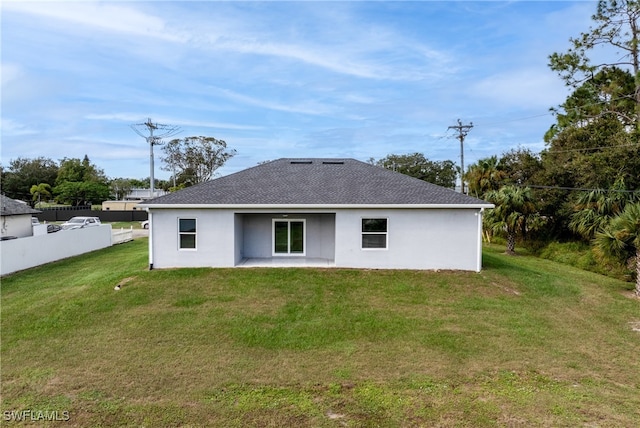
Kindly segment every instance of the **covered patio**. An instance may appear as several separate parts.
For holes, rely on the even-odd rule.
[[[236,266],[241,267],[328,267],[335,266],[335,213],[292,212],[254,213],[235,213],[235,226]]]

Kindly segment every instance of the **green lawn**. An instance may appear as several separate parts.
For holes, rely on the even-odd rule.
[[[439,427],[541,426],[640,427],[640,331],[640,301],[630,296],[633,285],[534,257],[505,257],[502,246],[486,248],[482,273],[325,269],[213,269],[147,270],[146,238],[2,278],[1,288],[1,347],[2,425],[12,425],[16,412],[27,411],[28,426],[160,426]],[[69,420],[65,422],[40,420],[55,417]],[[123,282],[120,292],[113,288]]]

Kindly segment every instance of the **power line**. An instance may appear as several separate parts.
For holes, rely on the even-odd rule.
[[[557,190],[574,191],[598,191],[607,192],[630,193],[639,193],[640,190],[611,189],[593,188],[578,188],[558,186],[533,185],[520,184],[519,183],[518,187],[525,187],[541,189]]]
[[[500,122],[486,123],[480,123],[481,126],[489,126],[500,125],[506,123],[518,121],[527,120],[542,117],[550,115],[554,115],[553,114],[552,112],[547,112],[547,113],[530,116],[526,117],[511,119],[504,120]]]
[[[480,126],[489,126],[500,125],[506,123],[526,120],[538,118],[550,115],[555,115],[560,113],[556,111],[551,110],[545,113],[529,116],[511,119],[506,119],[502,121],[497,122],[485,123],[480,122]],[[630,96],[622,96],[612,99],[595,102],[573,107],[564,108],[565,114],[567,114],[571,111],[579,112],[582,109],[586,108],[605,104],[626,99]]]
[[[592,150],[609,149],[617,148],[621,147],[640,146],[639,144],[635,143],[631,143],[627,144],[612,146],[603,146],[587,148],[570,149],[562,150],[552,150],[545,152],[548,153],[565,153],[569,152],[586,151]]]

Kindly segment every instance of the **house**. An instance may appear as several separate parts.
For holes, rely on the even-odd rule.
[[[482,243],[481,237],[483,209],[494,207],[487,202],[398,173],[352,159],[279,159],[144,202],[141,206],[148,210],[150,223],[149,256],[150,268],[264,266],[326,266],[352,268],[422,269],[447,269],[480,271]]]
[[[18,238],[22,237],[33,236],[32,216],[41,212],[33,209],[24,202],[15,200],[0,194],[0,236],[5,239],[10,239],[10,237],[14,237]]]

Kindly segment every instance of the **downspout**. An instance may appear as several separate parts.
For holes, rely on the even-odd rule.
[[[479,212],[476,214],[478,218],[478,225],[477,230],[478,228],[477,251],[477,259],[476,272],[480,272],[482,267],[482,234],[483,216],[484,208],[481,208]]]
[[[152,212],[147,208],[148,215],[148,219],[149,241],[149,270],[153,270],[153,264],[154,260],[153,253],[153,235]]]

